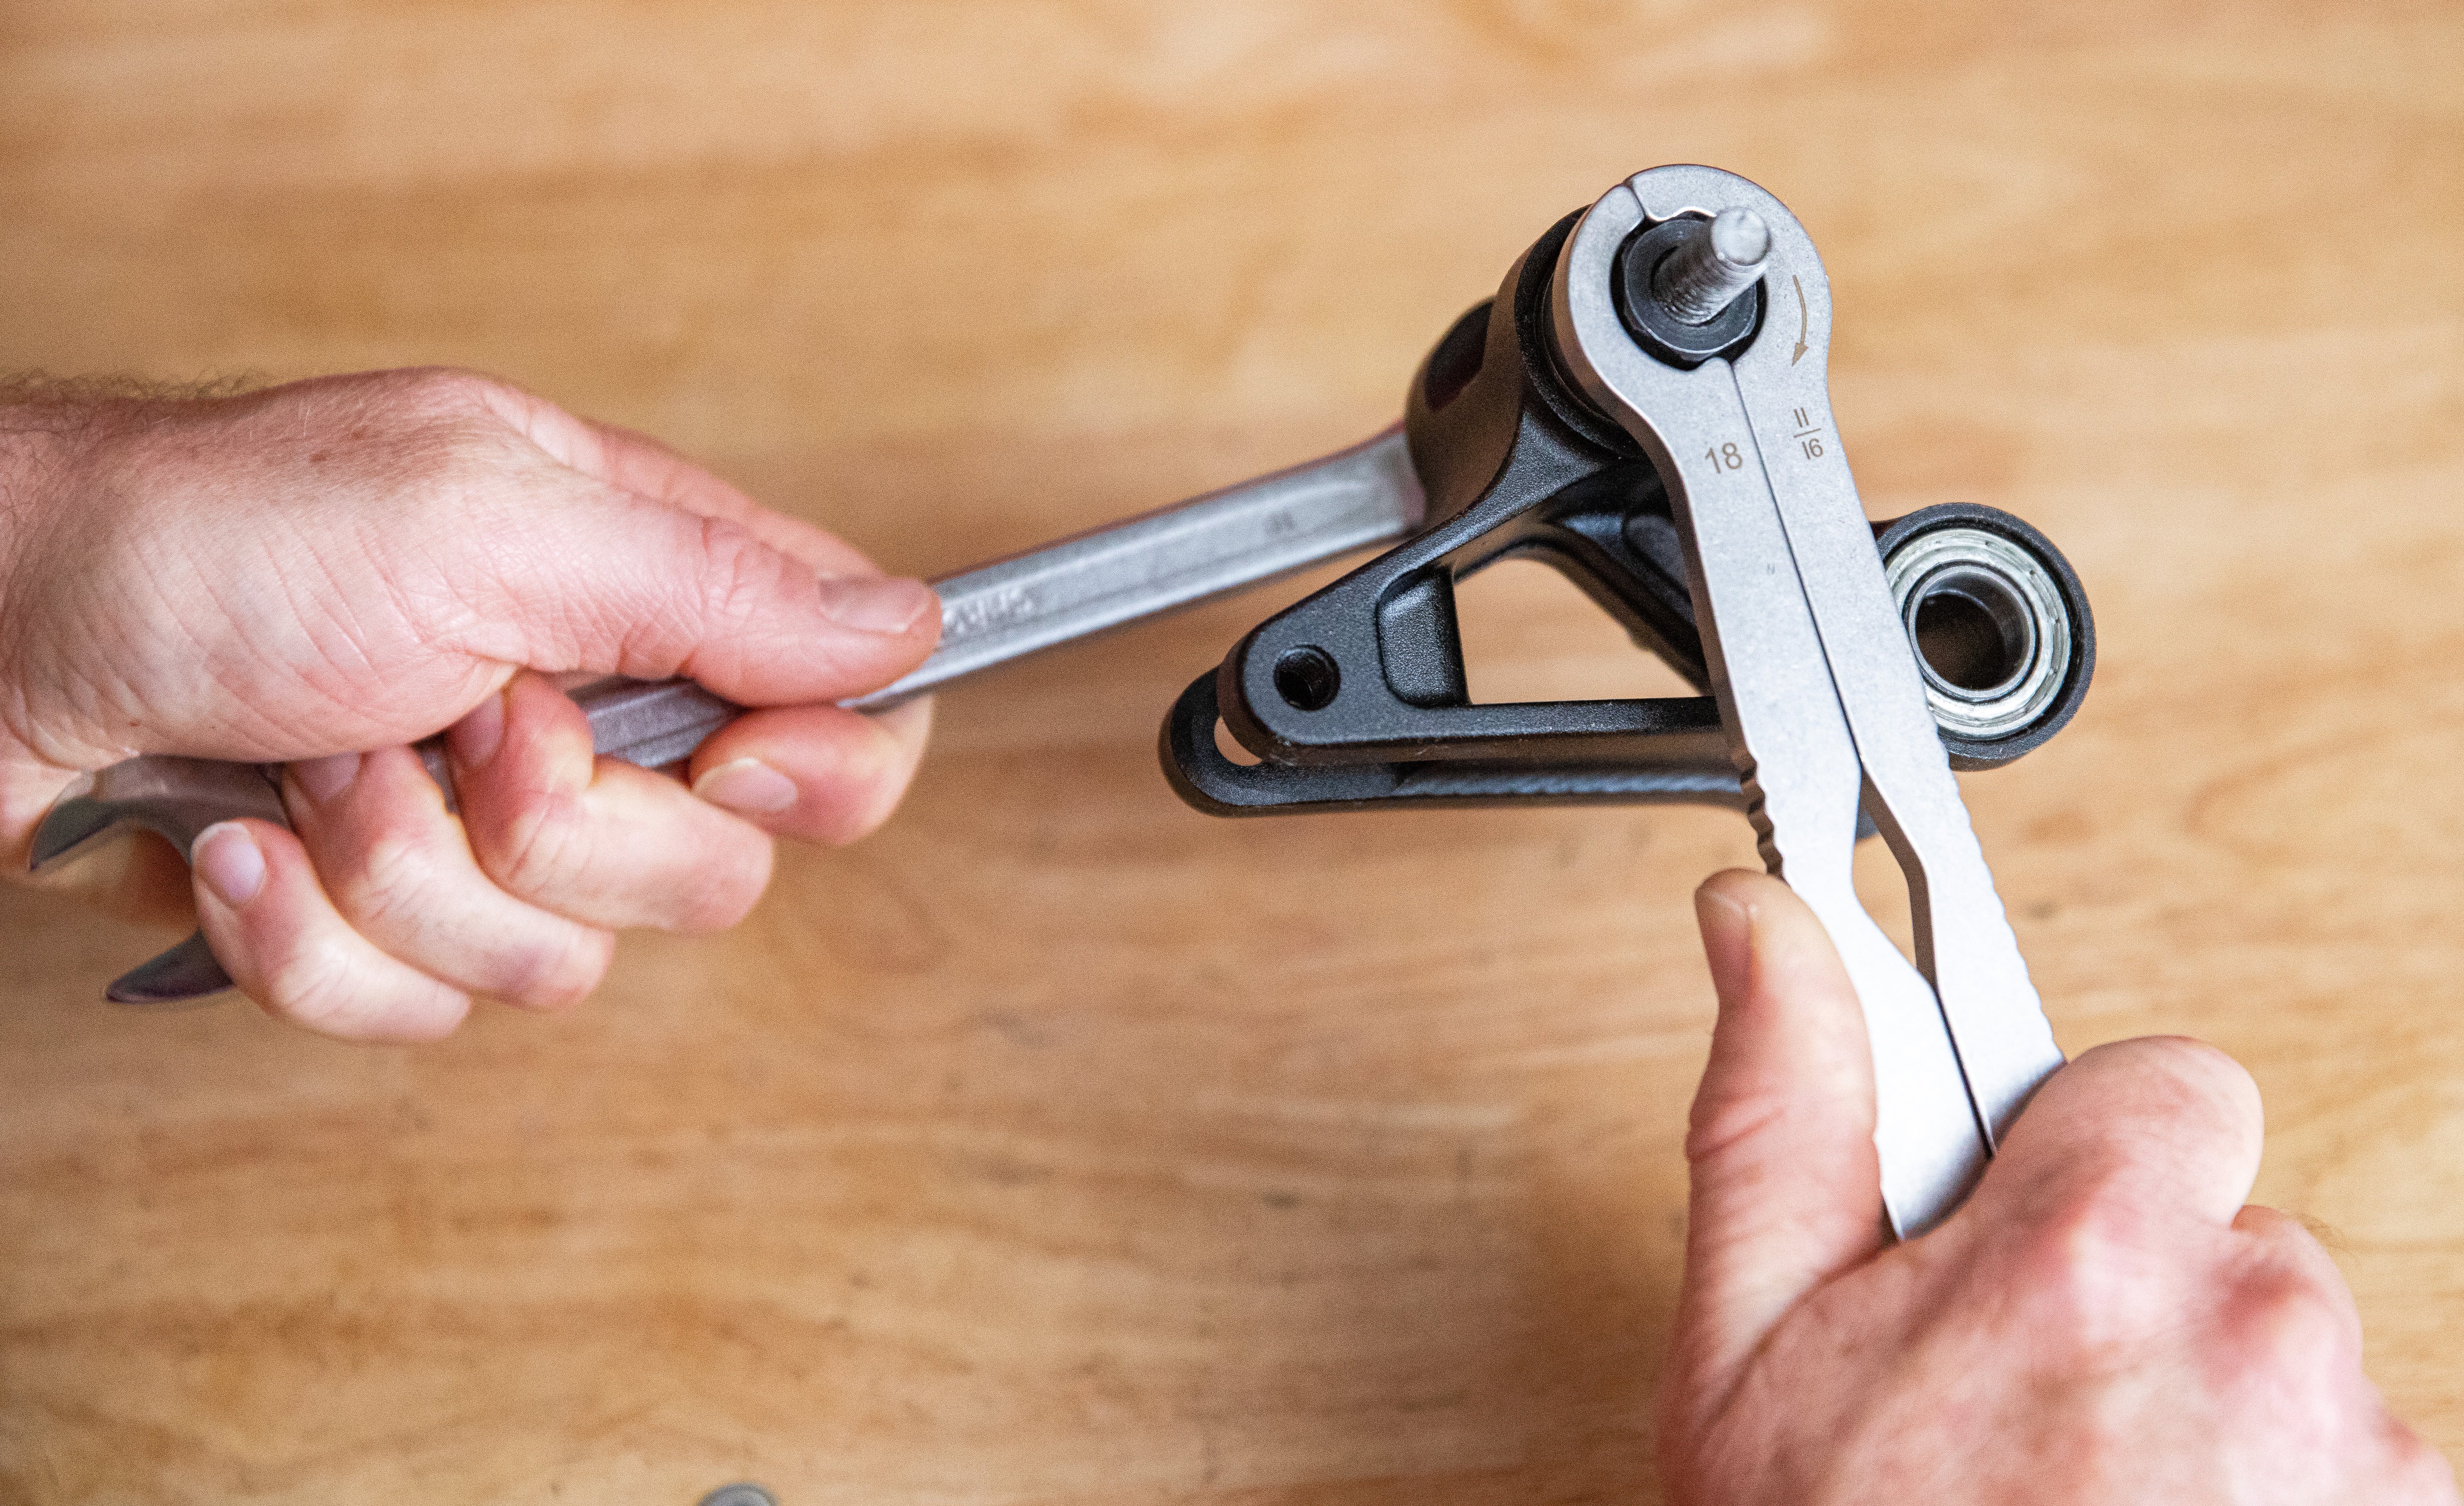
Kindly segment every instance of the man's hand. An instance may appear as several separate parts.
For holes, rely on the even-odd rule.
[[[2291,1217],[2244,1204],[2260,1158],[2260,1105],[2247,1074],[2216,1051],[2184,1039],[2142,1039],[2094,1050],[2055,1074],[2017,1121],[1969,1203],[1930,1234],[1894,1247],[1882,1239],[1870,1057],[1857,1001],[1825,934],[1791,890],[1767,876],[1729,872],[1705,885],[1697,908],[1720,999],[1720,1016],[1688,1141],[1692,1182],[1685,1280],[1659,1407],[1659,1451],[1671,1500],[1686,1506],[1912,1506],[1916,1503],[2455,1503],[2450,1468],[2387,1410],[2360,1367],[2361,1331],[2352,1298],[2325,1251]]]
[[[768,510],[659,446],[471,373],[429,369],[322,379],[225,399],[176,401],[0,393],[0,869],[22,874],[34,824],[75,776],[144,752],[293,764],[282,793],[296,833],[253,820],[215,827],[196,843],[193,904],[218,957],[242,988],[276,1014],[343,1037],[417,1040],[449,1032],[476,994],[548,1008],[581,998],[602,976],[617,927],[715,930],[740,919],[767,884],[772,833],[847,842],[883,821],[913,771],[930,716],[921,705],[872,720],[832,705],[914,669],[937,641],[938,614],[928,587],[882,574],[828,533]],[[586,720],[546,675],[578,672],[694,679],[755,711],[710,739],[691,761],[691,786],[593,757]],[[450,725],[458,819],[406,745]]]

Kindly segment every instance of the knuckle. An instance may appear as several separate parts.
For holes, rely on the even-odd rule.
[[[1793,1106],[1788,1095],[1777,1093],[1755,1093],[1708,1100],[1698,1096],[1683,1146],[1688,1163],[1697,1165],[1725,1157],[1738,1146],[1749,1144],[1788,1119]]]
[[[2392,1467],[2404,1493],[2399,1499],[2410,1506],[2453,1506],[2458,1499],[2454,1469],[2446,1456],[2408,1428],[2398,1423],[2389,1446],[2394,1455]]]
[[[308,941],[279,960],[266,974],[263,1005],[273,1012],[308,1028],[343,1034],[356,1018],[366,1011],[366,990],[358,986],[357,972],[339,939],[329,938]]]
[[[407,1042],[433,1040],[451,1033],[468,1011],[469,996],[450,986],[389,964],[366,965],[366,960],[353,957],[350,943],[338,938],[308,944],[271,972],[262,1003],[270,1013],[319,1033],[348,1040]]]
[[[421,898],[432,890],[438,872],[437,856],[422,834],[403,827],[378,831],[332,881],[331,890],[337,908],[361,930],[389,929],[402,920],[418,919]]]
[[[2076,1334],[2092,1342],[2115,1322],[2126,1322],[2145,1297],[2152,1232],[2148,1214],[2133,1201],[2100,1184],[2079,1189],[2035,1220],[2024,1231],[2018,1257],[2031,1303],[2051,1313],[2056,1322],[2048,1331]]]
[[[2123,1406],[2089,1405],[2064,1410],[2061,1428],[2062,1485],[2043,1498],[2082,1502],[2121,1502],[2146,1499],[2130,1489],[2145,1482],[2148,1461],[2144,1421]],[[2069,1375],[2093,1374],[2115,1362],[2110,1351],[2090,1355],[2074,1354],[2062,1357]]]
[[[694,566],[690,576],[693,600],[682,604],[692,622],[692,641],[728,643],[758,625],[771,604],[780,598],[786,575],[796,566],[784,556],[763,543],[741,526],[723,519],[700,519]]]
[[[542,900],[579,888],[591,866],[592,846],[586,815],[576,801],[560,794],[549,794],[532,802],[516,813],[492,841],[485,842],[479,853],[484,871],[503,888],[525,898]]]
[[[470,417],[492,413],[509,390],[504,384],[476,371],[461,367],[440,365],[411,368],[394,374],[400,385],[398,399],[413,410],[444,417]]]
[[[2232,1304],[2230,1320],[2236,1347],[2245,1361],[2262,1373],[2318,1375],[2343,1360],[2359,1361],[2341,1305],[2308,1274],[2272,1264],[2244,1277]]]
[[[508,984],[496,990],[499,997],[534,1010],[552,1011],[565,1009],[584,999],[602,980],[612,957],[613,936],[606,931],[575,925],[567,928],[561,941],[531,949],[517,963]]]

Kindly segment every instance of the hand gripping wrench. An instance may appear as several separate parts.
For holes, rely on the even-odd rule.
[[[944,623],[940,644],[920,668],[888,687],[842,703],[855,710],[880,710],[1024,654],[1186,607],[1407,535],[1420,522],[1425,501],[1397,428],[1335,454],[936,581]],[[252,817],[288,826],[280,796],[281,766],[150,755],[125,761],[79,780],[47,813],[34,834],[32,864],[40,871],[123,825],[153,831],[186,855],[202,831],[222,819]],[[569,691],[587,715],[599,755],[652,768],[678,763],[743,711],[689,680],[645,681],[607,677]],[[226,990],[231,981],[199,933],[113,982],[106,997],[126,1004],[174,1005]],[[416,745],[424,764],[451,802],[454,791],[440,735]]]

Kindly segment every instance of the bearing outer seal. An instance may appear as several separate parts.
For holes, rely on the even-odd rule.
[[[2067,561],[2044,535],[2016,517],[1993,508],[1963,503],[1925,508],[1880,527],[1876,543],[1903,622],[1912,624],[1919,588],[1962,552],[1925,544],[1928,535],[1969,535],[1974,558],[2016,578],[2014,584],[2038,609],[2057,609],[2065,644],[2055,644],[2050,621],[2036,632],[2035,663],[2020,669],[2013,683],[1986,697],[1965,697],[1939,684],[1939,676],[1927,675],[1927,700],[1954,769],[1974,770],[2005,765],[2053,737],[2076,713],[2086,695],[2095,669],[2095,631],[2086,593]],[[2003,549],[2025,559],[2035,570],[2013,570]]]

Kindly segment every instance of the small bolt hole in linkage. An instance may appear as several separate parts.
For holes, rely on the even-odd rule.
[[[1277,659],[1272,679],[1278,694],[1294,708],[1308,713],[1320,710],[1333,702],[1340,688],[1340,671],[1331,656],[1319,647],[1306,646],[1288,650]]]

